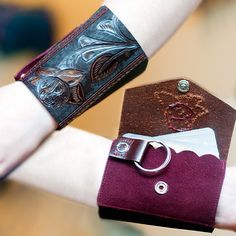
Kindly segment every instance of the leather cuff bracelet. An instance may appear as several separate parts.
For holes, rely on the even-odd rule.
[[[16,80],[22,80],[26,85],[45,107],[58,123],[59,129],[66,125],[76,117],[96,103],[138,75],[145,70],[147,63],[147,58],[144,52],[136,40],[118,18],[106,7],[101,7],[87,22],[73,31],[60,42],[54,45],[49,49],[37,57],[20,71],[16,76]]]
[[[177,153],[163,142],[156,140],[152,141],[140,140],[125,137],[121,137],[113,142],[98,197],[99,213],[101,217],[105,218],[170,227],[212,232],[215,224],[215,217],[220,194],[225,172],[225,162],[210,154],[199,156],[195,153],[188,150]],[[161,147],[156,148],[155,144],[160,144]]]

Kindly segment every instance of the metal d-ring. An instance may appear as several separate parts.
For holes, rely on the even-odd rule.
[[[136,167],[140,170],[143,174],[151,176],[156,175],[158,175],[167,167],[171,160],[171,152],[169,147],[164,144],[164,143],[160,141],[155,140],[153,141],[149,141],[149,143],[147,144],[154,146],[152,147],[156,148],[154,144],[159,144],[163,146],[165,148],[166,152],[166,156],[165,160],[159,167],[152,169],[148,169],[141,166],[138,162],[134,162]]]

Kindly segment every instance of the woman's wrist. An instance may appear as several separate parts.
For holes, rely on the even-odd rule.
[[[63,130],[54,132],[27,161],[9,176],[12,179],[47,191],[91,206],[96,206],[96,198],[100,186],[106,163],[109,150],[111,145],[111,141],[103,137],[74,128],[70,127],[65,127]]]
[[[169,0],[128,0],[105,0],[104,3],[122,22],[129,30],[141,46],[144,51],[149,58],[155,54],[160,48],[175,32],[183,23],[188,16],[198,7],[202,0],[175,1]]]
[[[4,137],[1,141],[0,146],[0,158],[22,158],[27,156],[37,148],[40,143],[56,128],[56,124],[53,119],[43,106],[42,106],[34,96],[26,87],[23,83],[19,82],[15,82],[7,86],[0,88],[0,128],[1,136]]]
[[[235,205],[236,199],[236,167],[228,167],[227,169],[226,167],[226,172],[224,181],[218,205],[216,216],[216,227],[219,228],[225,229],[232,230],[236,231],[236,203]]]

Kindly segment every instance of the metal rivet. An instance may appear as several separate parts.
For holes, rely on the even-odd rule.
[[[22,75],[21,73],[20,79],[24,79],[25,75],[25,73],[23,73]]]
[[[178,83],[178,87],[177,85],[178,90],[182,93],[185,93],[189,91],[190,87],[189,81],[185,80],[180,80]]]
[[[168,184],[167,183],[163,181],[160,181],[156,183],[155,188],[156,193],[163,195],[164,194],[168,192]]]
[[[128,151],[130,147],[128,143],[124,142],[119,142],[116,147],[117,149],[120,153],[124,153]]]

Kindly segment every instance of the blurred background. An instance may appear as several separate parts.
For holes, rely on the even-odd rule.
[[[181,76],[187,76],[200,85],[218,97],[236,108],[236,30],[235,26],[236,18],[236,0],[205,0],[196,12],[191,16],[174,36],[150,61],[147,71],[138,78],[130,83],[84,114],[73,122],[73,126],[113,139],[117,135],[123,96],[126,88]],[[97,210],[41,191],[15,182],[8,181],[0,186],[0,236],[101,236],[107,235],[112,236],[125,235],[129,236],[178,235],[196,235],[200,233],[133,224],[124,224],[100,220],[97,215]],[[31,27],[37,28],[40,35],[34,34],[36,44],[28,48],[24,46],[24,50],[10,50],[14,46],[2,48],[1,39],[1,16],[4,21],[9,20],[9,16],[5,17],[6,11],[0,8],[0,86],[14,82],[13,75],[25,64],[52,41],[57,41],[79,24],[83,23],[101,4],[102,0],[62,0],[58,1],[54,0],[0,0],[0,6],[4,4],[16,4],[31,12],[30,18],[23,18],[23,23],[28,27],[27,23],[31,22]],[[236,131],[234,131],[229,157],[229,165],[236,165]],[[215,230],[213,235],[234,235],[230,232]],[[43,29],[39,22],[45,22]],[[15,49],[19,46],[13,42]],[[113,117],[108,116],[112,110]],[[41,8],[47,10],[42,12]],[[37,22],[33,25],[32,21]],[[93,121],[96,116],[96,122]]]

